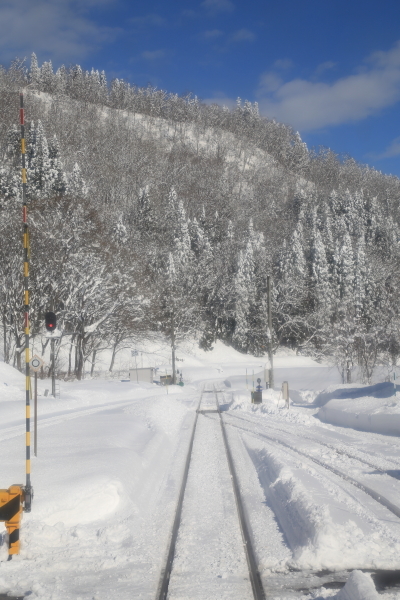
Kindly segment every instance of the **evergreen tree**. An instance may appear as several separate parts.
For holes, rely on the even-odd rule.
[[[20,163],[21,159],[20,152],[20,132],[15,124],[7,131],[5,153],[3,163],[0,169],[0,207],[19,199],[21,194],[21,187]]]
[[[123,216],[124,215],[120,214],[118,220],[115,224],[112,230],[112,237],[114,241],[118,245],[123,245],[127,242],[128,236],[126,227],[123,222]]]
[[[276,314],[277,328],[275,332],[275,338],[281,343],[296,347],[306,341],[309,333],[309,325],[307,321],[308,299],[308,268],[304,251],[305,244],[302,221],[300,218],[288,244],[284,243],[279,256],[275,276],[273,300],[274,304],[274,313]]]
[[[32,53],[31,58],[31,62],[29,76],[30,82],[36,89],[40,89],[41,87],[41,73],[40,69],[38,65],[37,57],[35,53]]]
[[[151,205],[149,191],[149,186],[145,186],[144,188],[140,190],[139,195],[137,207],[137,218],[136,220],[138,228],[141,233],[146,236],[150,236],[154,229],[156,224]]]
[[[20,166],[21,155],[20,152],[20,132],[19,128],[14,124],[7,132],[6,141],[6,157],[8,161],[10,161],[13,166]]]
[[[7,167],[0,167],[0,209],[5,208],[8,204],[18,202],[21,197],[21,180],[20,173],[17,172],[9,166]]]
[[[41,121],[38,120],[36,127],[32,121],[30,131],[30,135],[28,149],[28,166],[27,173],[29,181],[29,192],[31,197],[36,198],[45,198],[51,191],[53,180],[51,169],[51,165],[48,144]]]
[[[238,264],[238,268],[235,280],[235,328],[233,336],[233,341],[236,347],[242,351],[247,352],[251,342],[251,329],[249,321],[251,306],[255,304],[256,292],[254,270],[254,257],[252,245],[249,241],[245,249],[239,252]]]
[[[50,173],[50,179],[49,186],[51,191],[57,196],[61,195],[65,193],[67,188],[67,180],[66,175],[63,168],[60,156],[60,150],[58,140],[56,135],[54,135],[52,140],[49,144]]]
[[[54,79],[54,90],[56,94],[63,94],[65,91],[67,87],[67,74],[66,69],[64,65],[63,65],[58,69],[57,70]]]
[[[368,278],[365,250],[365,243],[364,236],[361,236],[358,240],[356,251],[355,269],[354,278],[354,303],[355,315],[357,319],[361,319],[364,314],[364,309],[366,298],[367,276]]]
[[[253,249],[254,263],[255,295],[252,303],[250,307],[250,323],[251,333],[249,347],[250,352],[257,356],[262,356],[268,351],[267,344],[269,332],[268,327],[267,292],[267,275],[270,271],[264,237],[262,233],[255,233],[255,240],[252,244]]]
[[[68,184],[67,190],[68,194],[74,197],[79,198],[85,198],[88,192],[86,184],[81,174],[81,170],[77,162],[76,164],[75,162],[72,173],[69,179]]]
[[[353,299],[354,271],[354,258],[351,240],[349,233],[346,233],[342,241],[342,242],[337,259],[338,275],[338,282],[339,296],[343,304],[351,304]]]
[[[188,225],[185,212],[182,201],[180,199],[176,206],[176,214],[174,238],[174,251],[175,263],[179,272],[189,268],[189,264],[191,260],[191,243]]]
[[[329,314],[331,298],[330,297],[330,281],[328,265],[325,248],[320,233],[317,228],[314,232],[314,236],[312,248],[311,258],[312,280],[315,292],[315,297],[316,307],[324,309],[325,315]]]
[[[247,351],[247,344],[248,324],[247,320],[249,309],[248,291],[249,275],[247,268],[248,266],[245,259],[245,253],[240,250],[238,260],[238,270],[235,279],[235,328],[233,336],[233,342],[237,348],[243,351]]]
[[[44,92],[51,93],[55,90],[55,79],[53,71],[52,62],[48,61],[49,62],[44,62],[41,68],[41,88]]]

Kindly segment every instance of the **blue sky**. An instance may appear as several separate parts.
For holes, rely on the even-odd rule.
[[[34,50],[40,62],[52,60],[54,67],[78,63],[84,68],[105,70],[109,78],[120,77],[138,85],[151,84],[175,93],[191,92],[207,102],[213,101],[233,106],[237,97],[259,103],[261,113],[293,126],[310,147],[324,145],[341,154],[347,154],[384,172],[400,176],[400,0],[172,0],[162,2],[150,0],[0,0],[0,63],[7,65],[16,56],[29,58]]]

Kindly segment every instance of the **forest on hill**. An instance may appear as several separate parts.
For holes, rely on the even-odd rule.
[[[363,379],[369,382],[375,364],[395,365],[400,355],[399,275],[400,235],[400,181],[326,149],[310,150],[290,127],[259,115],[257,104],[239,100],[235,109],[205,104],[193,95],[180,96],[150,87],[140,88],[118,79],[108,82],[104,72],[82,70],[78,65],[53,71],[50,61],[39,66],[34,54],[29,69],[20,60],[0,70],[0,305],[4,360],[19,366],[23,349],[21,181],[19,90],[25,90],[29,219],[31,242],[31,336],[42,341],[44,314],[50,309],[58,314],[63,344],[69,348],[69,362],[58,367],[66,374],[82,378],[85,368],[94,369],[98,352],[109,347],[113,354],[146,336],[174,331],[177,343],[187,337],[196,337],[203,348],[209,349],[217,338],[245,353],[264,355],[269,339],[266,298],[267,276],[273,281],[273,340],[275,347],[283,345],[317,357],[332,357],[349,380],[353,366],[360,366]]]

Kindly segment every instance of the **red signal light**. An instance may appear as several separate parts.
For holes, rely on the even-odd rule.
[[[53,312],[49,312],[45,314],[45,324],[47,331],[51,331],[56,328],[57,317],[56,316]]]

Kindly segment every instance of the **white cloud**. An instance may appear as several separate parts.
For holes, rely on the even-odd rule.
[[[205,9],[212,13],[225,12],[230,12],[234,10],[234,4],[229,0],[204,0],[201,4]]]
[[[248,41],[254,41],[256,37],[254,33],[247,29],[244,28],[237,31],[233,34],[232,33],[231,41],[235,42]]]
[[[266,72],[261,76],[259,84],[259,94],[263,94],[262,95],[277,91],[282,86],[283,82],[282,78],[273,72]]]
[[[326,71],[334,69],[337,65],[337,63],[332,61],[327,61],[318,65],[314,73],[317,77],[321,75]]]
[[[100,26],[90,19],[86,14],[89,8],[107,4],[110,0],[52,0],[0,0],[0,53],[2,62],[6,62],[17,56],[29,56],[34,50],[40,59],[46,60],[51,59],[55,62],[61,61],[66,63],[76,60],[80,60],[106,42],[111,41],[118,33],[120,29]]]
[[[395,138],[383,153],[378,155],[374,155],[372,156],[375,160],[386,159],[384,158],[389,158],[400,155],[400,136],[396,138]]]
[[[377,52],[368,57],[356,74],[341,78],[331,83],[316,82],[298,78],[285,82],[279,79],[275,72],[267,72],[261,75],[257,97],[261,112],[265,115],[289,124],[300,130],[306,131],[339,124],[358,121],[376,113],[383,109],[400,101],[400,42],[387,52]]]

